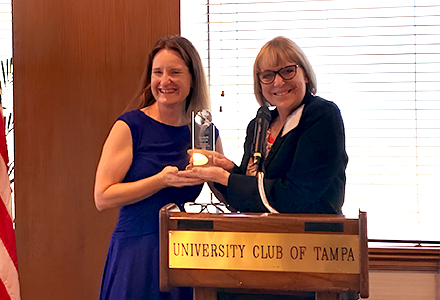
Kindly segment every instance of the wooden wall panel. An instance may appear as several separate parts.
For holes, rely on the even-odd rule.
[[[15,153],[16,233],[22,300],[55,299],[98,299],[101,276],[110,236],[116,222],[117,210],[101,213],[94,208],[93,195],[94,176],[102,145],[112,124],[134,94],[149,51],[154,41],[162,35],[179,33],[179,0],[124,1],[120,0],[22,0],[13,2],[15,132]]]

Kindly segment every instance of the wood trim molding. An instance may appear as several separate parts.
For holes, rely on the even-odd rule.
[[[429,271],[440,272],[440,249],[435,248],[435,249],[430,248],[426,249],[416,248],[412,249],[408,248],[401,249],[397,248],[369,248],[369,270],[383,270],[406,271]]]

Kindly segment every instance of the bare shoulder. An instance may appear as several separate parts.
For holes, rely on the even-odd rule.
[[[123,121],[119,120],[115,122],[115,123],[110,131],[110,132],[105,143],[105,147],[109,147],[116,150],[117,149],[122,149],[127,147],[131,147],[132,143],[132,138],[130,129],[127,123]]]

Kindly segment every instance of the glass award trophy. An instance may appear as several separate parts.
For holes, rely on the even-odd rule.
[[[215,151],[216,135],[216,128],[212,121],[212,113],[208,110],[202,110],[195,113],[194,110],[191,114],[191,146],[194,151],[192,157],[191,162],[187,169],[191,169],[194,167],[205,167],[213,165],[212,151]],[[185,212],[198,213],[223,213],[230,212],[226,204],[214,199],[214,197],[212,190],[210,190],[210,201],[196,200],[196,202],[188,202],[184,204],[184,208]],[[202,190],[201,195],[204,194]]]
[[[215,136],[216,130],[215,126],[212,122],[212,116],[210,110],[202,110],[196,113],[193,111],[191,114],[191,145],[192,149],[197,150],[193,152],[192,163],[193,166],[205,166],[209,165],[212,161],[212,157],[209,153],[209,151],[215,151]]]
[[[192,156],[190,165],[188,165],[187,169],[191,169],[194,167],[205,167],[213,165],[212,151],[215,151],[216,135],[217,130],[215,126],[212,122],[212,116],[210,110],[202,110],[196,113],[192,111],[191,116],[191,146],[194,151]],[[216,197],[213,193],[212,189],[209,190],[210,197],[209,201],[203,201],[200,196],[195,202],[186,202],[183,207],[185,212],[198,213],[230,213],[231,211],[226,203],[218,199],[213,199]],[[206,195],[202,190],[201,195]]]

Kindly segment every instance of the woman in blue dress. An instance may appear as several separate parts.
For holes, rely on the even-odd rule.
[[[126,111],[114,124],[105,142],[97,169],[95,183],[95,205],[99,211],[120,207],[119,218],[111,239],[101,283],[100,299],[104,300],[118,299],[192,299],[192,288],[175,288],[169,293],[159,292],[159,262],[158,213],[161,207],[169,203],[182,204],[189,201],[194,201],[201,191],[203,181],[198,179],[179,177],[178,173],[188,165],[189,159],[187,152],[191,144],[189,124],[191,112],[209,108],[209,95],[201,60],[195,48],[187,39],[177,36],[167,36],[158,40],[151,51],[141,82],[139,92]],[[221,151],[220,139],[217,139],[217,149]]]

